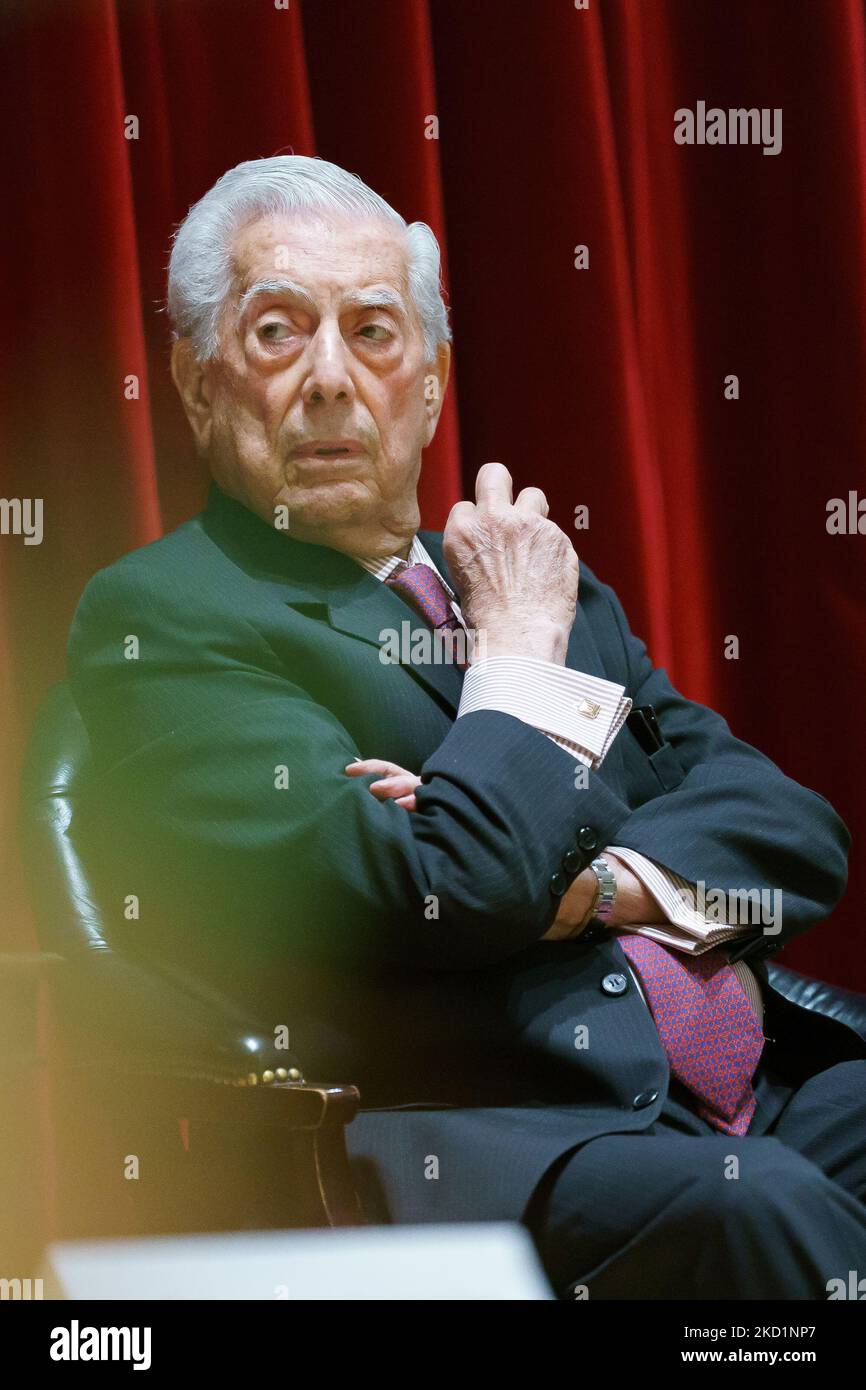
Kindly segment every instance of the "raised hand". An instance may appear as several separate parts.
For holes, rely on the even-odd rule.
[[[524,488],[513,502],[511,474],[500,462],[484,463],[476,479],[476,502],[461,501],[452,508],[444,533],[444,555],[459,595],[463,617],[476,632],[486,635],[485,655],[524,654],[564,665],[569,634],[574,620],[579,584],[579,560],[570,539],[548,516],[548,505],[544,493],[536,487]]]

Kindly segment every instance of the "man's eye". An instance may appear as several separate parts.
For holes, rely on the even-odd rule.
[[[263,325],[259,330],[260,336],[268,342],[273,343],[284,341],[287,337],[291,336],[291,330],[287,324],[280,322],[271,322]]]
[[[386,341],[391,335],[390,331],[386,326],[379,324],[367,324],[360,329],[360,333],[365,336],[371,341],[380,342]]]

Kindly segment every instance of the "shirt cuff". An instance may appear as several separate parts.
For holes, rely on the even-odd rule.
[[[592,770],[598,770],[608,750],[631,709],[632,701],[624,696],[625,686],[535,658],[507,655],[486,658],[471,665],[465,674],[458,716],[484,709],[494,710],[512,715],[544,732]]]
[[[627,864],[641,881],[666,916],[667,924],[640,924],[640,933],[671,947],[696,954],[709,950],[754,929],[751,924],[737,925],[723,924],[700,911],[697,887],[682,876],[629,848],[611,845],[607,849]]]

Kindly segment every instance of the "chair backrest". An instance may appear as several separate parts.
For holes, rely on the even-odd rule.
[[[23,855],[40,944],[46,950],[71,958],[81,953],[109,950],[104,920],[72,826],[76,797],[91,768],[91,753],[87,733],[68,684],[62,681],[51,688],[39,708],[30,737],[23,771],[20,825]]]
[[[77,800],[93,765],[86,729],[68,683],[60,682],[50,689],[37,713],[28,746],[22,780],[20,822],[23,860],[42,950],[61,956],[69,968],[53,976],[65,1018],[93,1038],[101,1054],[108,1035],[141,1054],[164,1055],[188,1072],[191,1058],[205,1058],[242,1073],[282,1069],[302,1075],[296,1053],[275,1047],[274,1038],[247,1006],[200,976],[174,962],[143,960],[111,932],[88,867],[86,850],[76,841],[74,813]]]

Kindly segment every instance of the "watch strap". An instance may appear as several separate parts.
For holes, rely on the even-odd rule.
[[[608,922],[612,916],[617,894],[617,883],[608,861],[602,856],[598,856],[591,861],[590,866],[595,875],[598,882],[598,891],[593,910],[593,916],[603,922]]]

